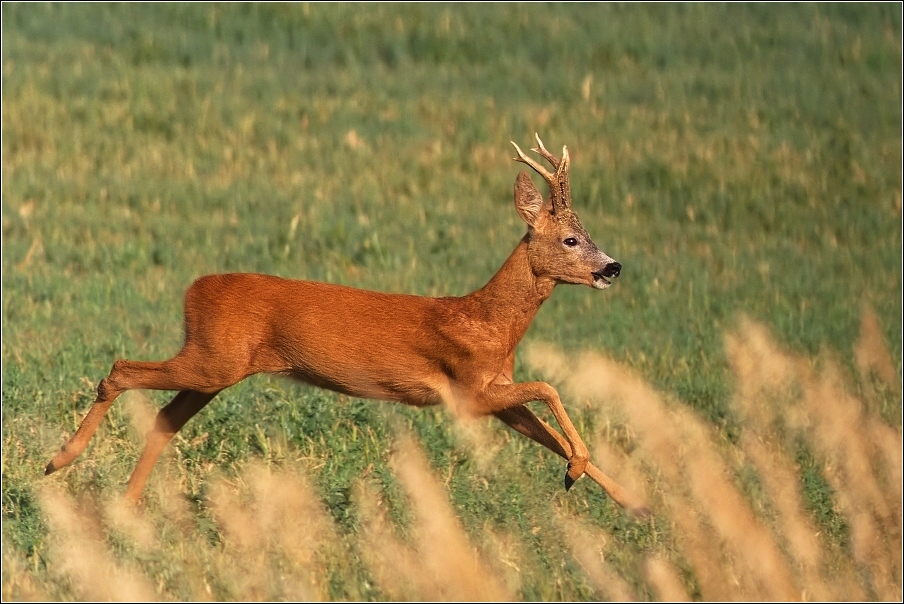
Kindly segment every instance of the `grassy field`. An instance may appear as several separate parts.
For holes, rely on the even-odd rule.
[[[2,4],[2,429],[3,599],[730,599],[901,599],[902,269],[902,18],[900,5],[407,5]],[[68,469],[44,479],[42,468],[73,432],[115,359],[168,359],[180,347],[182,292],[198,275],[246,270],[421,295],[463,295],[485,284],[526,230],[511,202],[516,165],[509,140],[528,147],[536,131],[553,151],[569,146],[574,207],[599,246],[624,266],[621,278],[607,292],[561,286],[542,309],[519,351],[517,377],[550,379],[601,467],[646,497],[655,513],[647,522],[631,519],[586,477],[565,494],[562,461],[493,421],[461,426],[443,409],[416,410],[341,396],[273,378],[257,376],[224,392],[185,427],[155,470],[140,509],[124,509],[117,500],[141,449],[149,420],[171,393],[131,392],[116,402],[85,454]]]

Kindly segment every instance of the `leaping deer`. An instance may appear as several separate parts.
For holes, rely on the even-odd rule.
[[[621,506],[642,517],[649,513],[643,503],[590,462],[588,451],[566,412],[555,388],[544,382],[514,383],[514,352],[541,305],[559,283],[583,284],[603,290],[620,274],[621,265],[597,248],[571,208],[568,149],[563,147],[561,160],[552,155],[537,136],[536,152],[553,167],[551,172],[525,155],[513,141],[518,160],[530,167],[546,180],[551,193],[546,203],[526,171],[519,172],[514,185],[514,205],[529,229],[508,259],[484,287],[466,296],[437,298],[367,291],[344,286],[255,274],[223,274],[200,277],[187,289],[184,304],[184,345],[175,357],[163,362],[116,360],[109,375],[98,384],[96,399],[75,433],[44,469],[48,475],[71,463],[83,452],[109,407],[120,394],[129,389],[175,390],[179,392],[157,415],[144,450],[130,478],[124,497],[137,502],[155,462],[178,430],[222,390],[258,373],[286,375],[313,385],[357,397],[397,401],[417,407],[445,403],[459,414],[472,417],[493,415],[514,429],[568,460],[564,481],[566,491],[585,472]],[[525,406],[530,401],[544,401],[564,433],[564,437]]]

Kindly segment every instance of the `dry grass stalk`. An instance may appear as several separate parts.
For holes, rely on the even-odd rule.
[[[227,599],[265,600],[279,590],[278,578],[272,576],[268,558],[269,535],[261,533],[256,525],[255,514],[250,503],[241,502],[239,487],[222,481],[212,486],[209,496],[209,505],[222,535],[221,551],[215,559],[214,576],[218,577],[224,593],[218,594]]]
[[[247,501],[242,501],[240,489],[221,481],[213,490],[210,499],[212,509],[223,532],[227,565],[241,572],[223,570],[222,577],[231,579],[233,595],[238,599],[269,599],[277,597],[299,600],[323,600],[326,593],[326,572],[317,554],[326,544],[337,543],[336,532],[328,513],[302,473],[291,471],[274,472],[257,464],[248,467],[242,474],[242,480],[247,486]]]
[[[51,567],[53,571],[68,577],[78,597],[87,600],[124,601],[157,601],[155,590],[145,577],[119,563],[98,536],[105,534],[95,513],[77,507],[68,497],[53,487],[45,486],[39,492],[39,501],[53,535],[50,550]]]
[[[769,600],[789,600],[799,598],[800,592],[793,578],[792,573],[769,531],[756,516],[743,496],[728,478],[728,471],[713,447],[702,445],[697,449],[698,453],[688,462],[689,476],[695,498],[703,508],[725,544],[752,579],[756,586],[751,592]],[[707,442],[700,439],[699,444]]]
[[[505,443],[499,432],[491,427],[487,420],[481,419],[456,418],[453,424],[453,432],[460,447],[466,451],[481,475],[492,477],[498,467],[498,455]]]
[[[153,428],[157,410],[154,404],[145,391],[137,390],[125,392],[122,396],[122,406],[124,414],[128,417],[131,427],[140,442],[143,442],[147,433]]]
[[[764,327],[742,318],[740,333],[726,335],[725,342],[732,370],[738,379],[732,403],[743,422],[745,429],[740,443],[745,455],[754,465],[775,509],[778,532],[777,538],[784,541],[786,551],[796,567],[802,594],[809,598],[832,599],[841,592],[838,583],[820,574],[824,559],[822,550],[826,546],[818,537],[818,531],[813,521],[803,510],[803,502],[799,479],[792,458],[793,453],[785,450],[783,439],[788,438],[780,430],[784,413],[790,413],[794,423],[800,423],[800,413],[793,407],[798,374],[803,368],[801,360],[778,349]]]
[[[901,594],[900,570],[901,566],[901,535],[900,502],[896,502],[896,509],[891,508],[883,492],[880,475],[876,470],[882,457],[873,445],[861,402],[846,393],[838,379],[838,366],[830,362],[819,378],[807,380],[803,402],[811,421],[808,432],[812,446],[824,461],[826,479],[833,488],[839,506],[849,525],[853,558],[871,577],[872,589],[879,599],[899,599]]]
[[[731,364],[740,381],[735,403],[745,423],[744,450],[755,464],[779,514],[779,522],[809,595],[821,598],[863,599],[866,595],[856,577],[864,572],[872,578],[868,590],[883,599],[900,595],[900,516],[901,434],[887,426],[845,388],[839,363],[825,358],[818,373],[804,357],[781,349],[762,326],[744,320],[739,331],[725,338]],[[829,548],[809,535],[816,535],[813,523],[801,510],[799,481],[790,458],[796,437],[804,436],[823,463],[823,474],[833,489],[835,500],[850,530],[854,566],[842,553],[827,561],[825,554]],[[883,364],[874,359],[888,359],[875,317],[865,310],[857,356],[861,371]],[[819,571],[829,563],[832,571]]]
[[[338,536],[331,518],[323,503],[302,472],[284,472],[276,474],[261,466],[251,468],[248,478],[256,498],[260,503],[258,522],[265,533],[273,536],[275,544],[290,563],[293,589],[289,590],[292,597],[302,596],[306,599],[324,599],[327,590],[325,567],[317,554],[329,548],[330,544],[338,543]]]
[[[647,486],[647,480],[643,473],[643,470],[638,460],[629,456],[619,449],[609,443],[605,437],[602,430],[598,430],[593,442],[594,446],[594,458],[601,468],[605,468],[608,475],[635,494],[644,501],[650,501],[650,496]]]
[[[861,332],[854,349],[854,358],[862,380],[868,383],[871,374],[876,375],[887,388],[897,396],[901,396],[901,382],[890,353],[886,345],[878,319],[869,306],[864,304],[861,316]]]
[[[596,590],[605,595],[609,601],[618,601],[627,602],[637,600],[630,586],[606,561],[604,551],[609,538],[605,531],[593,527],[574,518],[570,518],[560,514],[557,519],[559,523],[563,528],[571,550],[572,554],[582,568]]]
[[[142,553],[149,553],[159,549],[161,545],[157,535],[156,529],[151,521],[146,516],[133,506],[119,499],[114,499],[104,507],[104,519],[107,525],[125,535]]]
[[[691,601],[690,597],[677,569],[670,563],[663,558],[654,556],[646,559],[644,563],[644,573],[647,580],[653,588],[659,600],[668,602]]]
[[[27,569],[26,561],[8,548],[4,539],[2,558],[2,589],[0,593],[4,602],[14,601],[19,602],[29,601],[36,602],[45,602],[49,600],[48,596],[37,584],[34,577]]]
[[[835,600],[840,594],[836,582],[827,580],[820,572],[823,561],[822,549],[826,545],[817,537],[818,530],[810,517],[804,512],[803,501],[798,478],[791,460],[774,446],[765,443],[753,436],[745,434],[742,438],[741,446],[747,456],[753,463],[776,511],[779,539],[783,538],[786,544],[786,550],[796,566],[801,587],[807,598],[818,600]]]
[[[378,489],[368,482],[361,480],[354,486],[353,497],[362,521],[362,531],[358,541],[358,548],[363,559],[378,586],[391,600],[404,601],[417,601],[428,598],[428,594],[441,593],[442,589],[434,584],[433,578],[422,571],[419,559],[419,552],[399,538],[395,532]]]
[[[866,429],[870,440],[875,448],[872,452],[875,463],[883,469],[883,492],[888,506],[892,513],[897,515],[898,527],[900,536],[901,518],[902,487],[904,487],[904,463],[901,431],[893,429],[874,416],[866,418]]]
[[[355,493],[365,524],[362,554],[382,588],[394,598],[459,601],[494,600],[512,600],[513,596],[472,545],[449,504],[446,494],[431,472],[428,462],[419,447],[408,437],[401,437],[391,461],[391,466],[412,504],[415,519],[409,544],[396,537],[373,489],[362,483]]]
[[[718,539],[710,525],[706,524],[692,504],[691,499],[676,490],[670,490],[671,494],[664,507],[664,513],[671,521],[676,542],[682,553],[688,560],[699,585],[701,595],[707,600],[720,601],[735,601],[744,599],[744,591],[732,567],[731,560],[726,558]]]
[[[449,597],[458,600],[510,600],[514,597],[507,592],[470,542],[449,502],[445,491],[434,477],[426,458],[420,448],[411,438],[403,437],[399,441],[390,463],[412,503],[416,518],[416,533],[420,550],[423,554],[422,562],[426,571],[437,577],[442,577],[450,588]]]
[[[515,595],[520,593],[524,576],[531,576],[538,571],[535,560],[526,549],[526,543],[516,535],[506,531],[500,531],[495,527],[488,527],[488,521],[483,530],[480,546],[483,560],[490,563],[492,570],[508,594]]]

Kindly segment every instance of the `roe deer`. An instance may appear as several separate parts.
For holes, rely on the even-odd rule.
[[[531,167],[549,184],[550,196],[546,203],[525,170],[518,174],[514,188],[515,207],[529,229],[505,263],[484,287],[466,296],[436,298],[366,291],[349,287],[256,274],[223,274],[200,277],[187,289],[184,304],[184,345],[175,357],[163,362],[116,360],[109,375],[98,384],[96,400],[75,433],[46,467],[47,475],[69,464],[82,453],[111,404],[122,392],[132,389],[178,390],[178,394],[159,412],[128,486],[125,497],[136,502],[158,457],[177,431],[222,390],[258,373],[282,374],[316,386],[358,397],[397,401],[417,407],[445,403],[462,416],[479,417],[492,414],[514,429],[568,460],[564,482],[566,490],[585,472],[620,505],[642,517],[648,513],[643,503],[589,462],[588,450],[568,416],[556,390],[545,382],[513,383],[514,352],[541,305],[559,283],[575,283],[605,290],[622,266],[597,248],[571,209],[568,150],[564,146],[560,160],[547,151],[538,137],[536,152],[552,165],[552,173],[525,155],[513,141],[519,161]],[[564,437],[525,406],[530,401],[542,401],[548,406],[564,433]]]

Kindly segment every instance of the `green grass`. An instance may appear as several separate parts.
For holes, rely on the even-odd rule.
[[[48,569],[48,531],[34,489],[50,480],[74,494],[107,497],[120,493],[142,445],[119,403],[83,457],[59,477],[41,479],[41,470],[93,400],[93,389],[117,358],[165,359],[181,344],[181,294],[196,276],[215,272],[253,271],[424,295],[463,295],[485,284],[525,231],[512,205],[512,184],[518,171],[508,140],[529,146],[536,130],[551,149],[570,146],[574,206],[598,245],[625,266],[621,278],[606,293],[561,286],[541,310],[526,339],[606,353],[705,418],[729,444],[743,430],[730,404],[735,385],[722,340],[743,314],[768,326],[784,345],[810,357],[834,351],[851,373],[864,302],[876,312],[900,382],[902,353],[901,84],[901,10],[897,4],[829,5],[162,5],[3,4],[2,359],[4,553],[22,560],[44,594],[71,600],[78,592]],[[399,421],[415,431],[469,534],[505,529],[524,544],[527,568],[518,595],[526,599],[588,599],[601,597],[580,573],[553,525],[552,508],[562,508],[611,533],[615,548],[636,554],[673,550],[666,528],[634,525],[587,479],[566,495],[561,490],[562,462],[527,442],[505,436],[497,473],[483,476],[452,434],[449,417],[440,410],[411,410],[341,397],[272,378],[255,378],[224,392],[187,426],[175,447],[180,488],[197,512],[199,532],[223,540],[204,503],[215,467],[234,478],[252,458],[279,464],[299,456],[318,468],[312,479],[332,518],[347,535],[359,530],[352,484],[372,465],[396,521],[406,525],[406,505],[387,463]],[[848,541],[817,460],[804,451],[808,503],[840,547]],[[386,594],[366,584],[367,571],[358,557],[334,575],[330,597],[380,599]],[[607,419],[566,400],[578,428],[589,437]],[[900,427],[901,395],[884,390],[883,420]],[[622,567],[631,585],[649,597],[644,579]],[[865,382],[853,379],[850,390],[865,398]]]

